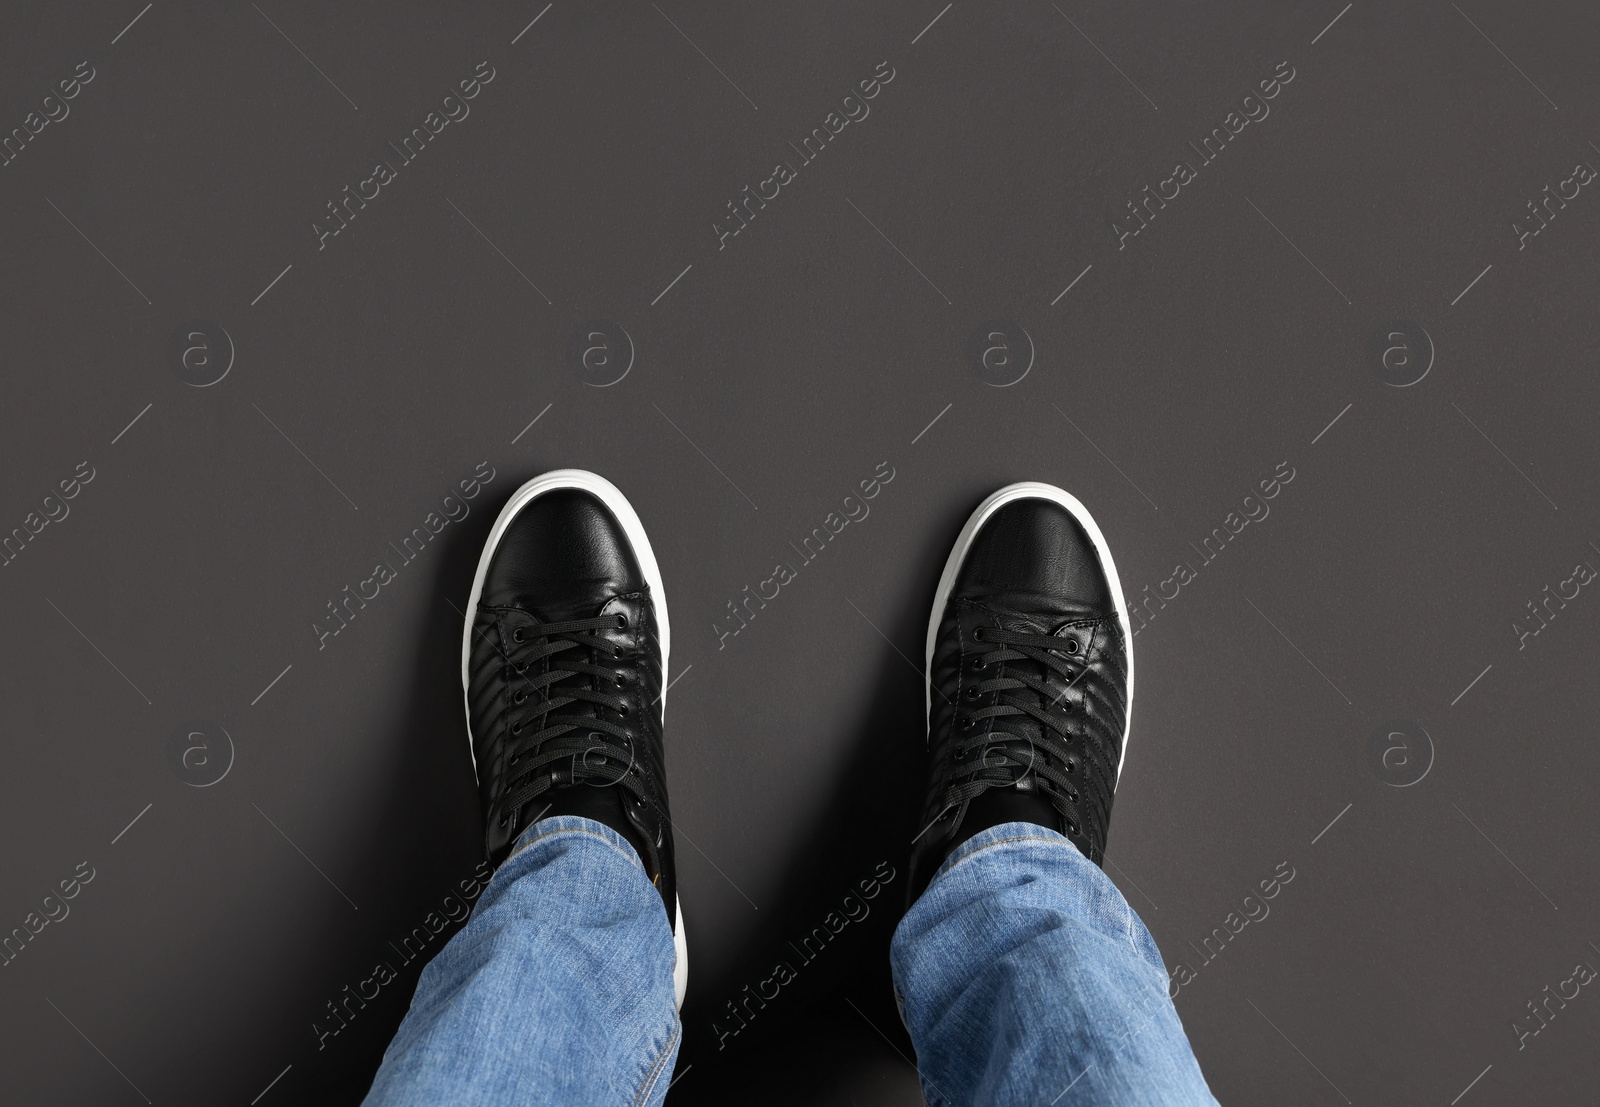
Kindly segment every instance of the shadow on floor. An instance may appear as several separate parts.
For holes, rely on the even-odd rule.
[[[772,911],[763,911],[758,929],[729,972],[717,978],[693,980],[683,1015],[685,1034],[669,1103],[678,1106],[743,1102],[759,1086],[764,1102],[776,1105],[862,1102],[876,1104],[920,1104],[912,1048],[893,1000],[888,955],[891,936],[906,906],[909,843],[921,806],[925,774],[925,709],[922,677],[885,641],[877,652],[876,689],[851,741],[852,755],[834,787],[832,799],[799,840],[809,844],[778,883],[787,893]],[[919,660],[937,574],[969,509],[954,510],[901,574],[884,632]],[[866,899],[877,880],[882,890]]]

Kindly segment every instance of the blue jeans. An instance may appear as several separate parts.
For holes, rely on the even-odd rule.
[[[1214,1105],[1168,995],[1168,979],[1153,938],[1110,880],[1062,836],[1032,824],[1010,823],[988,829],[958,847],[898,926],[890,951],[897,1000],[915,1046],[924,1096],[933,1105]],[[537,1104],[561,1107],[661,1104],[670,1082],[681,1035],[672,985],[673,939],[663,904],[632,848],[613,830],[584,818],[561,816],[539,821],[527,830],[496,873],[466,924],[423,971],[410,1009],[387,1052],[365,1103],[379,1107],[449,1103],[461,1107]]]

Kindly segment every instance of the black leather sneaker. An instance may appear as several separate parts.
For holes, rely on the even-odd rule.
[[[687,953],[675,882],[674,841],[666,791],[662,732],[670,631],[660,571],[639,518],[620,490],[599,475],[579,470],[557,470],[535,478],[516,491],[493,525],[474,578],[463,645],[462,674],[471,749],[484,812],[487,856],[498,865],[527,826],[548,815],[578,815],[604,823],[632,843],[663,900],[676,943],[675,988],[680,1008],[687,980]]]
[[[930,787],[912,855],[910,893],[917,896],[953,849],[981,830],[1004,822],[1025,821],[1049,827],[1067,836],[1094,864],[1102,863],[1115,785],[1125,756],[1133,686],[1132,635],[1120,582],[1103,535],[1083,505],[1059,487],[1022,482],[1003,488],[986,499],[968,520],[957,539],[935,593],[926,646],[926,685]]]

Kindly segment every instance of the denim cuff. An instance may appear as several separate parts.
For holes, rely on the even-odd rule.
[[[1026,822],[1010,822],[995,825],[977,833],[955,849],[934,874],[929,887],[957,865],[978,853],[996,847],[1016,843],[1032,842],[1065,847],[1076,859],[1087,860],[1079,849],[1065,836],[1042,825]]]
[[[559,815],[536,820],[517,839],[502,865],[508,864],[525,851],[540,843],[577,837],[597,838],[621,854],[635,867],[643,873],[644,867],[634,847],[617,831],[597,821],[574,815]]]

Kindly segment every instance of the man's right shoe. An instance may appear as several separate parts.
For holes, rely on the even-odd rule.
[[[621,491],[603,477],[580,470],[556,470],[519,487],[495,521],[474,577],[462,650],[462,675],[472,756],[483,805],[486,855],[499,865],[525,829],[545,816],[574,815],[601,822],[629,841],[661,898],[676,943],[675,992],[680,1008],[687,988],[687,952],[676,886],[673,831],[665,782],[663,723],[670,631],[661,575],[642,524]]]
[[[1103,535],[1083,505],[1059,487],[1023,482],[1003,488],[986,499],[967,521],[947,561],[935,595],[926,644],[926,697],[930,783],[911,860],[910,896],[918,896],[950,853],[978,832],[1003,822],[1030,822],[1064,834],[1097,866],[1103,859],[1113,795],[1126,749],[1133,681],[1132,635],[1121,586]]]

